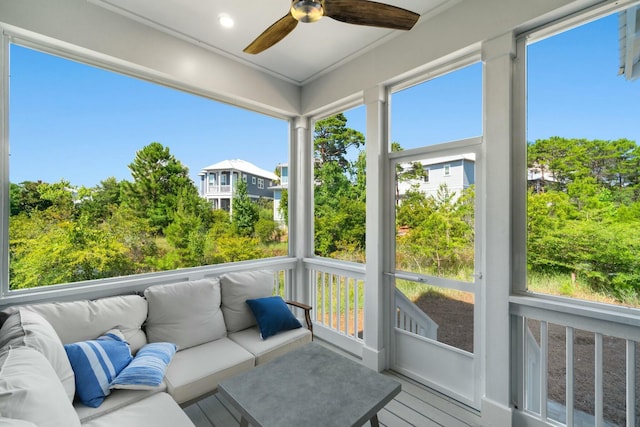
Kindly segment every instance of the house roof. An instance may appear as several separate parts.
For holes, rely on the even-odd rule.
[[[640,5],[625,10],[619,13],[619,43],[620,47],[619,51],[620,59],[620,63],[619,74],[623,74],[627,80],[636,80],[640,75]]]
[[[466,160],[475,163],[475,153],[466,153],[468,154],[445,156],[432,158],[421,160],[416,160],[421,163],[423,167],[436,165],[448,163],[461,160]],[[405,162],[401,164],[405,168],[409,167],[409,162]]]
[[[227,170],[234,170],[239,171],[273,180],[279,179],[274,173],[273,173],[260,168],[257,166],[247,161],[239,159],[235,159],[231,160],[224,160],[206,167],[201,170],[200,175],[204,174],[208,171]]]

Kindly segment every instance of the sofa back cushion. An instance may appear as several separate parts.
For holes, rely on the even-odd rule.
[[[23,309],[19,309],[5,321],[0,330],[0,349],[10,346],[27,346],[35,349],[44,355],[54,369],[64,388],[70,402],[73,401],[75,390],[74,373],[61,341],[54,329],[43,317],[36,313]]]
[[[143,297],[136,295],[127,295],[103,298],[95,300],[82,300],[70,302],[59,302],[29,305],[22,307],[28,310],[38,313],[50,323],[60,338],[63,344],[69,344],[80,341],[92,340],[109,330],[114,329],[120,330],[131,347],[132,352],[135,352],[148,342],[141,327],[147,317],[147,302]],[[15,311],[18,307],[10,307],[8,311]]]
[[[39,351],[29,347],[10,347],[0,351],[0,413],[5,417],[29,421],[40,427],[80,427],[80,421],[71,403],[68,399],[61,383],[49,362]]]
[[[248,272],[236,272],[223,275],[220,279],[221,284],[222,306],[222,310],[227,329],[230,334],[250,327],[256,325],[256,320],[248,305],[246,304],[246,300],[266,297],[273,295],[274,283],[274,274],[270,271],[252,271]]]
[[[0,416],[0,427],[38,427],[33,423],[29,421],[6,418]]]
[[[226,336],[226,328],[220,306],[221,297],[220,292],[220,282],[218,278],[208,278],[186,282],[181,282],[173,284],[152,286],[146,289],[144,294],[148,301],[149,310],[146,328],[147,337],[149,342],[169,342],[177,345],[178,350],[184,349],[218,339]]]

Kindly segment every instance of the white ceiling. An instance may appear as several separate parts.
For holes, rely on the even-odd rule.
[[[257,55],[246,54],[241,51],[269,26],[287,14],[291,4],[290,0],[97,0],[88,0],[91,2],[229,57],[296,84],[304,84],[341,64],[403,32],[342,23],[326,17],[315,23],[308,24],[300,23],[291,34],[271,48]],[[429,12],[438,11],[458,2],[458,0],[378,0],[413,11],[423,16]],[[235,22],[234,28],[226,29],[218,23],[218,16],[224,13],[232,17]],[[423,24],[421,19],[415,26]]]

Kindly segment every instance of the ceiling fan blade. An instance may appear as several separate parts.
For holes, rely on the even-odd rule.
[[[251,54],[257,54],[265,50],[279,42],[291,32],[297,26],[298,22],[289,12],[288,14],[276,22],[268,28],[243,50],[243,52]]]
[[[324,15],[339,21],[352,24],[379,27],[403,30],[411,30],[421,15],[405,9],[390,5],[367,0],[325,0],[325,5]]]

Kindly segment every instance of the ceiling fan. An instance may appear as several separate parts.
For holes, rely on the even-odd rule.
[[[257,54],[271,47],[280,41],[292,31],[297,26],[298,22],[315,22],[324,16],[346,23],[353,24],[403,30],[410,30],[421,15],[405,9],[390,5],[367,0],[293,0],[289,13],[268,28],[243,50],[247,54]]]

